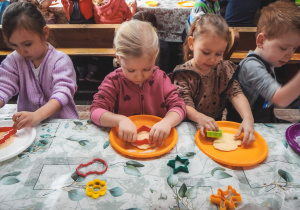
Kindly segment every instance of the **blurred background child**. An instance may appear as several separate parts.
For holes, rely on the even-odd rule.
[[[10,3],[9,1],[4,0],[0,0],[0,23],[1,25],[1,21],[4,10],[7,8]]]
[[[261,4],[261,0],[249,0],[245,1],[237,0],[222,0],[222,3],[226,2],[225,20],[230,27],[252,27],[256,26],[255,18],[257,13],[259,12],[259,9]]]
[[[277,2],[270,4],[262,9],[260,18],[257,26],[256,39],[256,43],[257,47],[254,51],[250,51],[245,59],[240,62],[239,67],[240,65],[238,78],[245,94],[248,99],[253,113],[255,123],[264,122],[281,122],[275,117],[274,110],[274,105],[281,107],[286,107],[296,99],[300,94],[300,70],[289,82],[282,86],[276,81],[276,76],[274,72],[274,67],[280,67],[287,63],[293,56],[295,51],[300,45],[300,11],[296,4],[288,1],[277,1]],[[233,110],[229,109],[228,118],[231,120],[239,121],[240,119]]]
[[[93,12],[93,5],[92,0],[61,0],[61,2],[63,6],[69,23],[72,24],[90,24],[95,23]]]
[[[221,15],[220,10],[220,6],[218,0],[196,0],[195,3],[195,4],[190,13],[189,17],[182,35],[182,39],[184,43],[187,34],[190,30],[191,26],[196,19],[202,15],[210,13],[215,13],[213,14]]]
[[[78,118],[78,114],[73,100],[73,96],[77,89],[76,80],[76,75],[70,58],[65,54],[57,50],[46,41],[49,35],[49,29],[44,18],[36,6],[27,2],[14,3],[8,6],[3,15],[2,24],[2,28],[5,39],[8,44],[14,51],[6,57],[0,66],[0,107],[3,107],[9,100],[13,96],[19,94],[18,99],[18,112],[13,115],[14,128],[19,129],[29,126],[34,126],[48,118]]]
[[[159,69],[155,64],[159,50],[159,40],[155,30],[150,23],[137,20],[132,20],[123,23],[117,32],[114,40],[114,44],[116,51],[116,55],[121,67],[108,75],[106,77],[98,88],[98,93],[95,94],[93,102],[91,106],[91,119],[95,124],[106,127],[119,127],[119,137],[127,142],[135,141],[137,137],[137,129],[134,123],[127,117],[133,115],[142,114],[155,115],[164,119],[157,123],[151,128],[149,142],[160,142],[169,135],[171,128],[180,123],[185,117],[186,111],[184,103],[177,90],[176,86],[172,84],[166,73]]]
[[[249,104],[241,89],[240,85],[234,75],[237,66],[231,62],[226,60],[221,59],[230,40],[230,32],[226,22],[220,15],[213,14],[206,14],[197,18],[193,24],[184,45],[184,58],[186,63],[176,66],[171,76],[185,102],[187,111],[187,118],[195,122],[199,125],[201,135],[205,136],[204,129],[215,131],[219,130],[216,120],[222,120],[223,112],[228,101],[230,101],[241,116],[243,120],[236,135],[237,138],[244,131],[243,144],[248,144],[254,141],[254,126],[253,119]]]

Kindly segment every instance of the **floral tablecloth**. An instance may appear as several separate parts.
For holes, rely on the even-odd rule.
[[[36,126],[37,135],[33,144],[23,152],[16,156],[0,163],[0,209],[101,209],[105,210],[118,209],[218,209],[217,205],[212,204],[209,200],[211,194],[216,194],[218,187],[225,191],[230,184],[242,197],[242,202],[236,204],[237,209],[300,209],[300,157],[290,147],[285,138],[285,131],[292,124],[255,124],[255,130],[263,136],[269,146],[269,153],[267,159],[262,163],[252,167],[232,167],[219,164],[211,159],[199,150],[195,143],[196,125],[185,121],[176,127],[178,134],[178,141],[175,147],[168,153],[160,157],[146,160],[129,158],[121,155],[110,145],[109,136],[109,129],[100,128],[94,125],[88,120],[52,120]],[[107,172],[101,175],[90,175],[85,178],[77,175],[75,169],[79,164],[89,162],[95,158],[101,158],[107,161],[108,167]],[[85,190],[87,182],[95,179],[96,177],[107,182],[106,194],[96,199],[87,196]],[[177,156],[176,155],[189,160],[189,173],[180,172],[173,175],[173,169],[166,164]],[[0,115],[0,120],[9,120],[9,113]],[[87,169],[102,168],[101,164],[97,164]],[[176,167],[181,165],[176,163]]]
[[[158,24],[158,33],[161,39],[165,41],[174,42],[182,42],[181,36],[189,16],[190,12],[192,8],[190,7],[181,7],[176,4],[182,1],[178,0],[156,0],[160,4],[156,7],[152,7],[148,6],[145,2],[149,0],[138,0],[138,11],[146,11],[155,14]]]

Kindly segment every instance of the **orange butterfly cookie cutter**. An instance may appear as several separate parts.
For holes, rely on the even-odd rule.
[[[235,209],[235,205],[234,202],[241,202],[242,200],[241,195],[230,185],[229,184],[226,191],[221,191],[223,190],[219,189],[218,188],[217,195],[212,194],[210,197],[210,201],[216,204],[220,205],[220,210],[227,210],[227,208],[231,209]]]

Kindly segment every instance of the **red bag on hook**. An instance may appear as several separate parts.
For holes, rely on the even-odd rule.
[[[94,2],[94,15],[95,21],[96,23],[109,24],[119,24],[131,19],[133,15],[130,10],[130,9],[126,3],[125,0],[104,0],[104,5],[100,6],[96,6]]]

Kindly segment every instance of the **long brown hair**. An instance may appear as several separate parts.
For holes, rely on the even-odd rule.
[[[214,33],[222,37],[229,43],[230,39],[230,34],[229,28],[224,18],[218,15],[213,13],[209,13],[201,16],[196,19],[193,23],[190,30],[187,35],[187,37],[183,45],[183,48],[184,60],[187,61],[193,58],[193,51],[191,50],[190,49],[188,45],[187,40],[189,36],[192,36],[195,40],[200,38],[202,35]]]
[[[41,13],[34,4],[27,2],[17,2],[9,5],[4,12],[2,19],[2,29],[4,38],[8,45],[9,45],[8,41],[15,30],[19,27],[21,27],[36,34],[42,38],[43,36],[43,29],[45,25],[46,27],[46,22],[42,14]]]

